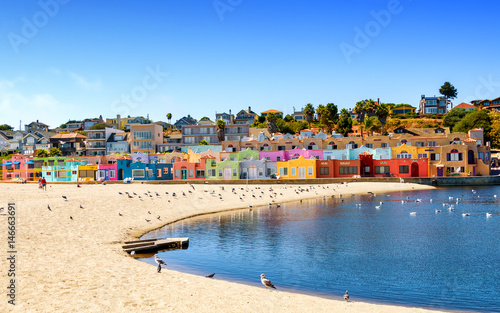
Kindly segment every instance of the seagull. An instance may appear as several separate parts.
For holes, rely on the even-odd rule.
[[[119,215],[119,216],[123,216],[120,212]]]
[[[122,195],[122,192],[118,191],[118,194]]]
[[[206,276],[208,278],[213,278],[215,274],[216,273],[213,273]]]
[[[266,287],[267,290],[268,287],[272,288],[276,289],[276,288],[271,282],[269,279],[265,278],[265,276],[266,275],[262,274],[260,275],[262,284]]]
[[[249,208],[252,208],[252,205],[248,205]]]
[[[67,197],[63,195],[62,198],[67,201]]]
[[[158,273],[161,272],[161,266],[164,265],[166,266],[167,264],[160,258],[159,258],[157,254],[153,255],[155,256],[155,261],[158,265]]]
[[[151,220],[147,219],[144,220],[149,223]]]
[[[83,207],[80,203],[80,208],[83,209]]]
[[[380,206],[375,206],[376,209],[380,209]]]
[[[70,219],[73,220],[73,217],[71,216],[70,215]]]
[[[416,214],[416,212],[411,212],[410,215],[415,216]]]
[[[492,213],[486,213],[486,216],[487,218],[492,216]]]
[[[349,301],[349,296],[348,291],[347,289],[344,295],[344,299],[345,301]]]
[[[470,213],[462,213],[462,216],[466,217],[464,216],[470,216]]]
[[[442,211],[437,209],[436,208],[435,213],[440,213]]]
[[[134,255],[137,253],[134,251],[133,251],[129,254]]]
[[[50,212],[51,210],[50,205],[47,206],[47,207]]]

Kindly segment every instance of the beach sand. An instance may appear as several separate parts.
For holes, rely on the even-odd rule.
[[[195,184],[193,189],[187,184],[150,185],[137,183],[129,184],[83,185],[80,189],[73,184],[49,184],[46,192],[38,189],[36,184],[19,184],[1,183],[0,188],[0,206],[6,209],[9,201],[15,202],[16,211],[16,306],[7,304],[8,281],[7,272],[9,265],[7,258],[7,216],[0,216],[0,226],[2,237],[1,260],[0,264],[2,293],[0,304],[0,312],[122,312],[126,311],[147,312],[438,312],[434,310],[359,302],[355,295],[351,295],[351,302],[346,303],[341,297],[335,300],[277,290],[270,291],[261,286],[259,277],[255,277],[255,285],[248,285],[207,278],[165,269],[158,273],[155,266],[134,259],[122,250],[121,245],[125,240],[134,240],[147,231],[161,226],[169,222],[195,215],[219,211],[267,204],[270,197],[256,198],[246,196],[243,202],[229,190],[246,185],[225,185],[222,192],[220,185],[206,184]],[[334,193],[331,189],[316,188],[314,192],[295,193],[292,185],[287,185],[287,189],[279,189],[285,185],[273,185],[274,190],[278,192],[278,202],[342,194],[346,198],[352,193],[365,194],[369,191],[376,193],[404,190],[432,189],[430,186],[394,183],[349,183],[348,186],[339,184]],[[136,197],[130,199],[125,195],[119,195],[118,191],[142,194],[142,200]],[[144,197],[146,190],[160,193],[160,197]],[[222,195],[223,201],[209,193],[214,190]],[[178,193],[176,198],[165,195],[165,191]],[[261,187],[268,195],[268,185]],[[183,190],[188,196],[181,196]],[[61,195],[68,197],[66,202]],[[155,219],[160,214],[161,220]]]

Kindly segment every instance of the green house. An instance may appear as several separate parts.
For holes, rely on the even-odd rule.
[[[206,179],[211,180],[228,180],[239,179],[240,176],[239,163],[238,161],[225,160],[217,163],[215,159],[206,159]]]

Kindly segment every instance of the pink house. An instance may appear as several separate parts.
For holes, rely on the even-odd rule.
[[[264,151],[259,151],[259,160],[272,161],[286,161],[289,159],[286,159],[286,151],[284,150],[271,151],[267,151],[263,150]]]
[[[96,173],[96,180],[101,181],[116,181],[117,179],[117,165],[116,163],[114,164],[100,164],[98,165],[98,169]]]
[[[306,159],[310,159],[313,157],[318,160],[321,160],[323,157],[323,151],[321,150],[309,150],[297,148],[296,148],[292,150],[285,151],[286,160],[290,160],[297,159],[301,156]]]
[[[34,181],[39,178],[37,178],[34,171],[34,163],[32,158],[28,158],[21,154],[14,154],[10,160],[4,160],[2,164],[2,180],[8,180],[25,179],[28,181]]]

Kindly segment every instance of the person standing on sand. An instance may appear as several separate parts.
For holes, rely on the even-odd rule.
[[[44,177],[42,177],[40,182],[43,189],[44,190],[46,191],[46,181]]]

